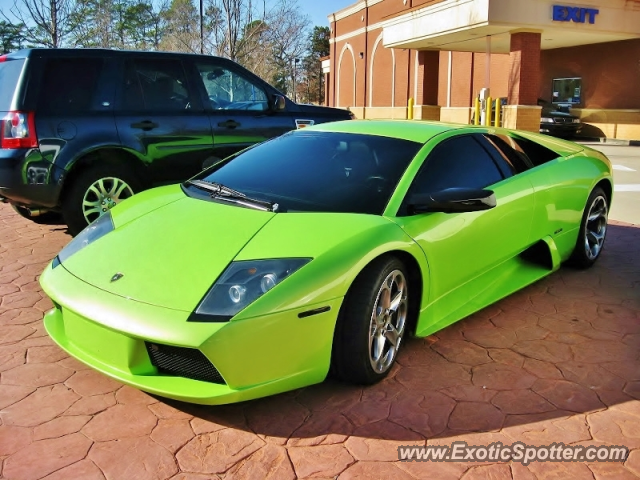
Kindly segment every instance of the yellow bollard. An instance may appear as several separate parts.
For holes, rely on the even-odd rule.
[[[499,128],[501,125],[501,102],[499,97],[495,101],[495,122],[494,126]]]
[[[413,114],[414,100],[413,98],[409,98],[408,102],[407,119],[412,120],[413,118]]]
[[[475,125],[479,125],[480,105],[480,101],[479,97],[476,97],[474,103],[474,111],[472,120],[472,124]]]
[[[491,123],[492,103],[492,98],[488,97],[485,104],[486,111],[485,114],[485,121],[484,126],[490,126],[492,122]]]

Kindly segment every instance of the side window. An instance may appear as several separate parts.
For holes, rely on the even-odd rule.
[[[526,155],[534,166],[538,166],[553,160],[559,158],[559,155],[551,150],[537,143],[522,137],[514,137],[514,140]]]
[[[509,176],[524,172],[531,168],[529,161],[524,153],[517,143],[513,139],[506,135],[500,134],[488,134],[483,136],[490,145],[489,147],[491,153],[496,157],[496,161],[501,165],[505,165],[510,172]]]
[[[211,108],[215,110],[240,110],[263,111],[267,110],[268,106],[268,99],[264,90],[236,72],[214,64],[208,63],[197,63],[196,65],[209,99]]]
[[[125,110],[139,110],[161,112],[183,111],[191,108],[192,102],[192,97],[188,89],[185,75],[181,62],[177,60],[136,59],[138,60],[128,60],[125,65],[125,74],[122,89],[121,108]]]
[[[448,139],[436,147],[428,156],[411,189],[412,193],[431,193],[450,188],[483,188],[503,180],[502,176],[493,160],[484,148],[469,134]]]
[[[38,96],[37,109],[41,114],[55,114],[62,113],[66,115],[87,112],[95,110],[94,99],[104,63],[104,59],[92,58],[75,58],[71,59],[61,58],[49,59],[44,68],[42,85]]]

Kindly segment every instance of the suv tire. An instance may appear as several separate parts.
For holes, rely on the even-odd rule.
[[[108,165],[94,165],[80,172],[74,179],[63,199],[62,206],[62,213],[70,233],[75,236],[94,220],[123,200],[142,190],[141,183],[133,172],[128,168],[122,165],[106,164]]]

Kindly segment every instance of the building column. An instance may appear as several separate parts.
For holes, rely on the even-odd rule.
[[[438,106],[438,91],[439,65],[440,51],[418,51],[416,64],[414,97],[414,119],[431,120],[440,121],[440,106]]]
[[[327,56],[320,59],[322,71],[324,79],[324,102],[323,102],[325,106],[333,106],[333,100],[331,97],[332,90],[331,85],[331,77],[330,73],[332,68],[332,63],[335,57]]]
[[[541,33],[537,32],[518,31],[511,33],[510,44],[510,72],[508,105],[504,107],[504,126],[508,128],[514,128],[536,132],[539,131],[541,112],[541,107],[537,105],[540,83],[540,55]]]

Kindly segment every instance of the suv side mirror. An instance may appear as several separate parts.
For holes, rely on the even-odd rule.
[[[408,206],[408,210],[410,214],[416,214],[430,212],[453,213],[472,212],[490,209],[496,206],[496,199],[493,191],[482,189],[458,188],[451,188],[429,194],[414,194],[409,197]]]
[[[274,94],[271,101],[270,108],[271,112],[276,112],[284,110],[286,106],[286,102],[284,96],[276,94]]]

